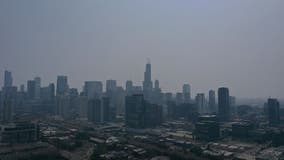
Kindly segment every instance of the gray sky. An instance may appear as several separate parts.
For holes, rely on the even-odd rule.
[[[14,82],[18,85],[36,76],[42,77],[44,85],[55,81],[58,74],[68,75],[70,86],[80,88],[85,80],[97,80],[116,79],[120,85],[124,85],[126,80],[131,79],[138,85],[142,84],[143,75],[147,56],[152,60],[152,78],[160,80],[160,85],[164,91],[181,91],[182,84],[186,82],[190,83],[194,94],[198,92],[203,92],[207,93],[209,89],[216,89],[221,86],[228,86],[232,95],[239,97],[266,97],[271,96],[284,99],[284,0],[278,0],[151,0],[17,0],[0,0],[0,84],[3,84],[3,73],[5,68],[13,72]]]

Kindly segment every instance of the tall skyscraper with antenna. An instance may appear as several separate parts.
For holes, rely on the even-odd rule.
[[[147,61],[148,61],[146,65],[146,69],[144,73],[143,89],[143,93],[146,100],[150,100],[152,91],[153,89],[153,84],[151,80],[151,66],[149,58]]]

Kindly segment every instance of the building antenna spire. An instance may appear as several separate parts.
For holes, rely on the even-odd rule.
[[[147,64],[150,64],[151,62],[150,58],[148,56],[147,58],[146,61],[147,59]]]

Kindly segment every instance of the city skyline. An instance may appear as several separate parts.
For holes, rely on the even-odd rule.
[[[67,75],[70,80],[69,85],[81,89],[84,81],[93,80],[104,82],[108,79],[115,79],[119,85],[125,85],[126,80],[133,80],[135,85],[141,85],[143,78],[144,64],[148,56],[152,62],[152,81],[158,78],[161,88],[166,92],[182,92],[182,84],[189,83],[192,87],[193,94],[206,93],[211,89],[216,90],[220,87],[225,86],[231,89],[231,94],[238,97],[265,98],[270,97],[284,98],[283,56],[284,24],[282,20],[284,2],[274,0],[270,1],[260,0],[228,2],[224,0],[199,2],[195,1],[184,1],[180,3],[165,1],[151,1],[135,2],[127,0],[123,2],[109,2],[97,1],[89,2],[65,1],[56,2],[52,1],[39,2],[30,0],[23,2],[7,1],[0,1],[0,21],[1,25],[0,34],[0,73],[3,73],[5,69],[12,71],[14,75],[14,83],[18,85],[34,77],[41,77],[43,85],[48,85],[49,82],[56,82],[57,75]],[[1,74],[0,84],[3,84],[3,78]]]
[[[31,81],[36,81],[36,79],[39,79],[41,86],[47,86],[51,84],[57,84],[58,82],[58,78],[64,77],[67,78],[68,83],[67,81],[68,87],[70,89],[75,88],[79,91],[84,92],[85,91],[84,86],[89,82],[102,83],[102,90],[103,92],[107,92],[107,85],[108,81],[115,81],[115,83],[117,83],[116,79],[95,80],[82,80],[83,82],[81,85],[77,86],[71,85],[70,82],[72,78],[67,75],[60,74],[56,76],[54,81],[47,81],[43,78],[39,76],[28,78],[28,80],[19,84],[15,84],[14,81],[14,75],[12,71],[10,70],[4,70],[3,82],[2,87],[6,86],[4,82],[5,76],[8,72],[9,76],[13,77],[10,83],[14,83],[11,85],[17,87],[19,91],[21,90],[24,85],[25,92],[26,91],[28,90],[28,83]],[[201,93],[205,95],[205,96],[209,101],[210,96],[211,95],[206,93],[209,91],[216,91],[220,88],[224,87],[228,87],[231,93],[232,88],[228,86],[221,86],[221,85],[216,88],[209,88],[203,92],[199,92],[198,89],[194,90],[191,89],[192,87],[191,83],[187,82],[183,83],[185,84],[179,84],[180,88],[174,90],[170,90],[166,88],[161,88],[164,94],[165,93],[173,93],[174,95],[178,94],[183,93],[183,87],[186,85],[190,85],[189,87],[190,94],[195,95],[197,95]],[[122,84],[118,83],[118,86],[119,86],[123,87],[126,92],[126,87],[127,81],[132,81],[133,85],[141,87],[143,90],[143,83],[146,77],[146,80],[150,75],[150,80],[152,80],[151,77],[153,77],[152,73],[151,65],[153,65],[149,62],[148,61],[145,65],[145,71],[143,75],[144,76],[141,81],[136,82],[130,79],[124,81]],[[273,96],[259,97],[244,97],[240,96],[239,99],[243,99],[243,100],[252,98],[253,99],[259,99],[265,100],[266,98],[270,98]],[[149,71],[149,64],[150,66],[150,71],[149,75],[145,74]],[[153,84],[152,83],[150,88],[155,89]],[[160,79],[154,79],[154,81],[158,81],[159,84]],[[282,100],[282,98],[277,97],[273,97]],[[43,80],[46,83],[42,83]]]
[[[284,39],[284,0],[252,0],[246,1],[230,0],[181,0],[177,1],[159,0],[44,0],[0,0],[0,156],[0,160],[114,160],[272,160],[284,160]]]

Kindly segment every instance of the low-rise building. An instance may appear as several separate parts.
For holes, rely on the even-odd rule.
[[[16,123],[18,124],[1,125],[0,128],[0,142],[3,143],[13,144],[16,143],[26,143],[35,142],[39,140],[39,128],[37,124],[29,123]]]
[[[214,140],[219,138],[220,136],[220,129],[219,122],[217,116],[213,115],[204,115],[206,116],[201,116],[198,118],[198,122],[195,125],[195,135],[197,139],[204,140]]]

